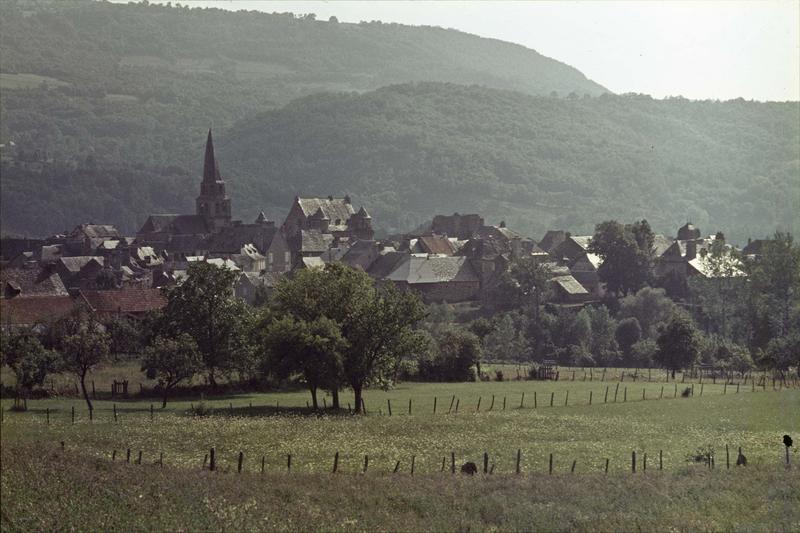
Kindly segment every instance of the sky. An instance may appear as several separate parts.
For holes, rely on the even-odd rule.
[[[193,7],[214,7],[231,10],[245,9],[272,12],[315,13],[319,21],[335,15],[341,23],[377,20],[413,25],[439,26],[520,44],[579,69],[588,77],[616,93],[632,92],[649,94],[657,98],[678,95],[693,99],[707,99],[800,100],[800,0],[680,1],[497,1],[338,1],[184,0],[179,3]]]

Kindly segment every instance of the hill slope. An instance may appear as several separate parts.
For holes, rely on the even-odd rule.
[[[273,14],[135,4],[126,5],[95,2],[38,2],[30,1],[3,2],[0,30],[0,84],[3,110],[2,137],[61,159],[103,153],[115,160],[167,164],[184,163],[193,157],[197,131],[212,125],[220,129],[255,112],[282,105],[298,97],[322,91],[368,91],[390,84],[411,81],[441,81],[492,86],[535,94],[570,93],[597,95],[606,91],[575,69],[522,46],[439,28],[375,23],[352,24],[295,18],[292,14]]]
[[[693,102],[680,99],[656,101],[646,97],[606,96],[588,99],[557,99],[475,87],[430,83],[393,86],[362,95],[323,94],[300,99],[280,110],[267,112],[242,122],[220,138],[218,150],[231,182],[238,207],[254,217],[257,203],[285,208],[294,194],[349,193],[369,207],[377,222],[388,231],[408,229],[434,213],[481,212],[494,222],[504,219],[511,225],[537,237],[550,226],[589,232],[595,223],[608,218],[624,220],[646,217],[656,229],[671,233],[689,218],[706,231],[724,230],[734,239],[770,234],[777,227],[800,229],[796,209],[800,195],[800,107],[799,103]]]

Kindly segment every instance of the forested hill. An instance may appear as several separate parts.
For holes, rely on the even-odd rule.
[[[682,99],[656,100],[645,97],[607,95],[595,98],[549,98],[477,87],[430,83],[393,86],[365,94],[323,94],[300,99],[279,110],[267,112],[242,122],[219,138],[218,152],[230,179],[237,207],[254,217],[259,203],[285,208],[294,194],[350,194],[368,207],[379,226],[388,231],[407,230],[434,213],[479,212],[495,223],[504,218],[509,225],[538,238],[546,228],[563,228],[590,233],[595,223],[608,218],[630,221],[644,217],[658,230],[671,234],[689,219],[708,232],[723,230],[734,240],[770,234],[778,227],[800,231],[797,209],[800,199],[800,107],[799,103],[695,102]]]
[[[367,91],[391,84],[413,81],[439,81],[483,85],[535,94],[600,94],[606,90],[571,67],[522,46],[445,29],[373,22],[356,24],[321,21],[293,15],[135,4],[113,4],[90,1],[3,0],[0,21],[0,83],[3,117],[0,136],[60,158],[91,152],[106,154],[115,161],[184,165],[194,153],[197,131],[212,125],[220,130],[255,112],[286,104],[294,98],[322,91]]]

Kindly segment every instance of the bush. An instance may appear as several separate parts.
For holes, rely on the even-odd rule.
[[[424,380],[444,382],[475,381],[474,367],[480,355],[480,345],[477,336],[469,332],[455,329],[451,329],[441,332],[438,344],[438,349],[422,358],[418,362],[419,377]]]
[[[685,398],[691,396],[692,392],[692,391],[691,387],[687,387],[682,391],[681,396]]]
[[[496,381],[501,382],[504,380],[504,375],[502,370],[497,370],[495,373],[496,377]]]

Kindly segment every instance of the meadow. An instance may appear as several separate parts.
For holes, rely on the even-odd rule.
[[[306,408],[307,391],[232,394],[207,398],[183,397],[161,409],[157,398],[99,399],[90,419],[84,400],[73,398],[29,400],[27,412],[10,411],[11,400],[2,400],[3,507],[14,511],[13,523],[24,529],[68,528],[54,509],[70,504],[85,521],[78,529],[102,529],[126,524],[141,529],[185,528],[356,529],[514,529],[530,527],[549,529],[796,529],[800,524],[799,454],[792,447],[790,470],[784,470],[785,451],[780,438],[800,429],[800,388],[714,383],[665,383],[662,371],[649,382],[608,373],[603,382],[597,369],[590,380],[577,370],[574,382],[569,371],[558,381],[502,381],[451,384],[403,383],[388,391],[370,390],[365,394],[366,417],[325,410],[315,413]],[[494,474],[472,478],[450,474],[452,453],[458,469],[464,461],[474,461],[482,471],[484,452]],[[691,458],[701,452],[714,453],[715,470]],[[218,470],[212,474],[204,465],[213,446]],[[103,488],[89,492],[64,488],[88,483]],[[740,446],[749,465],[738,469],[734,464]],[[42,514],[35,510],[54,498],[61,500]],[[633,451],[637,454],[637,474],[630,473]],[[694,386],[694,395],[681,397],[682,389]],[[346,392],[340,397],[345,408],[352,397]],[[338,452],[337,476],[330,475]],[[194,414],[201,401],[206,415]],[[240,451],[243,473],[237,475]],[[518,452],[521,475],[515,473]]]

